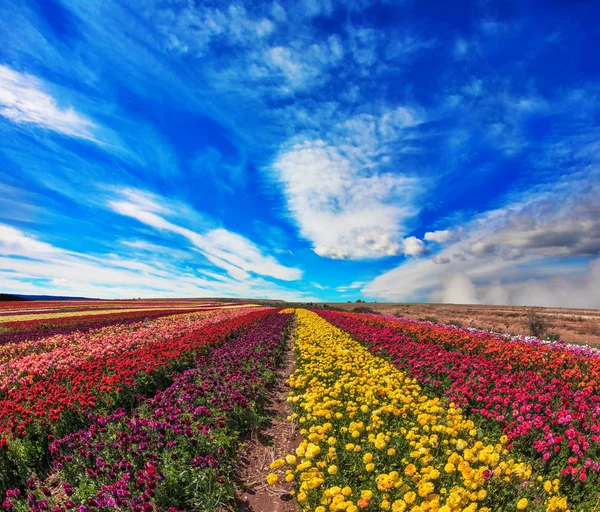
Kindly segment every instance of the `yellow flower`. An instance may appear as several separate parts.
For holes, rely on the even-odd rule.
[[[522,498],[518,501],[517,505],[517,509],[519,510],[523,510],[527,507],[528,503],[528,499],[526,498]]]
[[[405,469],[404,471],[406,475],[411,476],[413,476],[416,472],[416,466],[413,464],[409,464]]]
[[[284,466],[285,464],[285,463],[284,459],[280,458],[278,459],[277,459],[270,464],[270,469],[276,469]]]
[[[407,503],[403,500],[397,500],[393,502],[392,507],[392,512],[403,512],[405,511],[407,507]]]
[[[279,479],[277,475],[273,473],[269,473],[266,478],[267,483],[270,485],[274,485],[278,483]]]
[[[418,492],[419,496],[424,498],[428,496],[434,492],[434,486],[435,485],[430,482],[426,482],[418,486],[419,487]]]
[[[366,347],[315,313],[297,308],[295,346],[297,356],[297,370],[287,379],[291,390],[288,400],[294,408],[291,420],[301,424],[299,432],[303,439],[295,454],[285,458],[285,462],[293,468],[289,472],[301,482],[297,489],[299,501],[312,510],[319,504],[328,512],[353,511],[369,502],[368,507],[403,512],[407,509],[417,512],[462,511],[471,511],[486,498],[488,482],[493,474],[494,492],[499,485],[499,491],[514,489],[521,483],[535,478],[531,466],[509,458],[505,443],[495,445],[485,437],[472,420],[468,419],[458,404],[425,395],[418,383],[386,360],[369,352]],[[394,457],[392,466],[379,459],[374,480],[368,473],[376,469],[373,453],[375,449]],[[352,501],[353,490],[344,483],[363,482],[365,486],[356,501]],[[395,471],[388,472],[395,467],[402,467],[402,477]],[[351,481],[343,479],[350,471],[354,472]],[[551,509],[549,501],[544,506],[551,512],[561,509]],[[377,490],[377,495],[364,495],[367,490],[371,492]],[[436,494],[438,480],[441,487]],[[342,484],[336,489],[332,483]]]
[[[414,503],[416,499],[416,495],[415,492],[410,491],[404,495],[404,501],[409,504],[413,504]]]

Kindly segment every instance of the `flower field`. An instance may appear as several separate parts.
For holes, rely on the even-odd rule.
[[[340,510],[444,511],[485,510],[600,510],[599,488],[600,395],[597,384],[598,355],[594,350],[521,338],[511,339],[488,333],[376,315],[323,311],[313,312],[299,311],[296,345],[298,368],[289,380],[294,411],[292,420],[298,423],[303,440],[295,453],[284,454],[272,463],[267,480],[276,487],[283,480],[294,483],[297,500],[303,509],[320,512]]]
[[[86,426],[93,414],[106,414],[121,407],[132,409],[143,396],[150,396],[173,380],[174,372],[180,372],[190,367],[210,347],[248,328],[272,312],[266,308],[236,309],[211,310],[197,313],[172,315],[152,320],[56,335],[30,341],[24,341],[0,346],[0,436],[0,485],[3,489],[24,483],[27,476],[44,468],[48,464],[49,446],[52,441]]]
[[[25,492],[15,489],[9,491],[3,507],[16,510],[89,510],[94,509],[151,510],[215,510],[232,499],[232,452],[236,438],[257,424],[261,398],[267,385],[273,380],[291,316],[271,314],[237,337],[197,359],[193,368],[180,374],[169,388],[142,402],[130,415],[120,409],[110,416],[98,416],[89,428],[74,433],[52,444],[50,448],[61,492],[55,495],[39,480],[31,479]]]
[[[95,305],[97,316],[66,310],[55,313],[65,318],[89,318],[88,323],[30,335],[35,329],[17,332],[22,337],[0,345],[0,484],[4,510],[150,511],[227,510],[237,497],[237,462],[239,443],[263,426],[270,386],[276,381],[288,338],[294,341],[295,369],[287,379],[289,418],[299,436],[291,450],[274,446],[263,476],[272,491],[293,497],[298,511],[408,511],[600,511],[600,352],[592,349],[380,315],[332,311],[203,304],[191,313],[187,304],[159,306],[121,307],[123,316],[102,324],[91,318],[104,315],[102,303]],[[133,313],[147,315],[149,308],[159,316],[125,316]]]

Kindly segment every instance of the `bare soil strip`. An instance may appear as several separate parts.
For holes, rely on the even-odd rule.
[[[294,453],[302,438],[293,422],[287,421],[287,417],[293,413],[291,405],[287,400],[289,389],[286,379],[296,370],[293,349],[295,338],[295,321],[291,333],[288,339],[282,365],[279,370],[276,381],[267,398],[266,412],[269,416],[269,421],[244,444],[240,454],[240,468],[238,474],[238,494],[236,500],[236,510],[243,512],[298,512],[300,509],[289,493],[293,484],[283,482],[274,487],[266,484],[266,475],[273,471],[269,468],[269,464],[286,453]]]

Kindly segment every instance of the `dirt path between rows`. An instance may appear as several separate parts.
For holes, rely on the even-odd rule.
[[[266,412],[270,418],[268,423],[247,442],[240,456],[240,469],[238,473],[238,494],[236,500],[236,510],[243,512],[298,512],[300,508],[289,493],[293,485],[283,482],[273,487],[266,484],[266,475],[272,471],[269,467],[270,463],[278,458],[294,452],[302,439],[293,422],[287,421],[287,417],[292,414],[292,406],[287,400],[289,389],[287,382],[289,375],[295,371],[295,362],[293,352],[295,336],[295,321],[292,332],[288,339],[283,361],[275,384],[268,394]]]

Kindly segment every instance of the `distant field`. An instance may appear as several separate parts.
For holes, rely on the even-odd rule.
[[[367,303],[363,304],[351,303],[329,303],[330,306],[350,311],[358,307],[368,307],[381,313],[396,315],[419,320],[428,320],[444,323],[452,323],[459,324],[464,327],[472,327],[517,335],[528,335],[530,330],[528,323],[528,316],[532,312],[542,317],[547,325],[547,329],[550,334],[558,333],[563,341],[600,346],[600,309],[580,309],[510,306],[464,305],[416,303]]]

